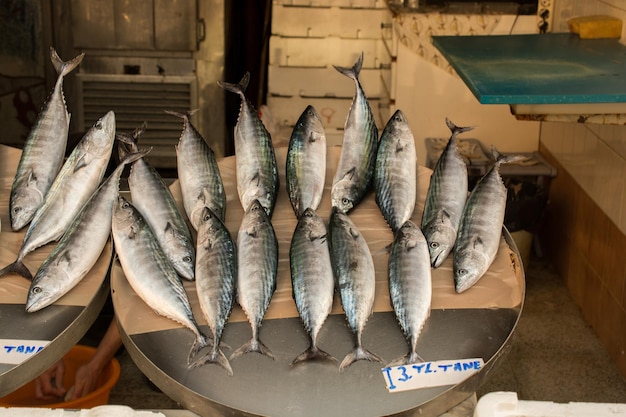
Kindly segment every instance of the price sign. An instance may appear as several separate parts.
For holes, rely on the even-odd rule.
[[[426,362],[382,368],[382,372],[389,392],[398,392],[423,388],[450,385],[454,385],[464,380],[481,369],[484,364],[483,359],[479,358],[470,358],[472,359],[449,360]]]
[[[19,364],[30,358],[32,356],[40,351],[51,342],[47,341],[33,340],[0,339],[0,363],[9,364]]]

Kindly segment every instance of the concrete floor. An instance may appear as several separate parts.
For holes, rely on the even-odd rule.
[[[524,308],[513,337],[510,350],[492,372],[477,394],[478,398],[487,393],[497,391],[508,391],[517,392],[519,400],[552,401],[562,403],[579,401],[590,402],[626,403],[626,378],[620,374],[569,295],[562,279],[557,275],[549,262],[532,258],[526,270],[527,289]],[[111,393],[109,403],[129,406],[135,409],[181,409],[180,405],[159,391],[145,378],[134,364],[125,350],[117,356],[122,368],[120,380]]]

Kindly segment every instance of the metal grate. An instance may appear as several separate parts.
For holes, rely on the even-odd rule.
[[[79,129],[85,131],[99,118],[111,109],[116,113],[116,131],[128,133],[141,126],[144,120],[147,124],[147,129],[140,141],[140,147],[154,147],[146,158],[155,168],[176,168],[175,148],[182,130],[182,120],[167,114],[163,110],[171,110],[183,113],[197,107],[196,76],[162,76],[77,74],[78,92]]]

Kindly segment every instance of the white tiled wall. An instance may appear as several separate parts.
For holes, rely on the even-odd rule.
[[[562,123],[547,123],[543,122],[541,128],[540,140],[561,164],[619,228],[622,232],[626,233],[626,125],[605,125]],[[554,30],[558,32],[567,31],[567,20],[572,17],[596,14],[604,14],[620,18],[623,22],[621,42],[626,44],[626,0],[560,0],[555,3]]]

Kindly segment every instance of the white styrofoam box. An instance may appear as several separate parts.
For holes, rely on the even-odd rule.
[[[386,7],[378,9],[368,8],[359,9],[340,7],[299,7],[279,5],[275,5],[272,10],[272,35],[288,37],[326,37],[331,36],[345,38],[378,39],[382,36],[381,28],[391,24],[392,20],[391,11]]]
[[[267,97],[267,105],[270,109],[277,123],[283,126],[294,126],[301,114],[308,105],[314,106],[321,118],[322,123],[325,128],[343,129],[353,99],[313,98],[291,97],[280,97],[269,95]],[[388,120],[383,120],[384,114],[381,110],[387,108],[387,103],[381,103],[380,100],[372,99],[368,99],[369,103],[372,109],[380,134],[382,127]]]
[[[581,402],[557,403],[546,401],[519,401],[516,392],[493,392],[482,396],[478,401],[474,413],[474,417],[515,417],[519,416],[534,417],[626,417],[626,404],[614,403],[597,403]]]
[[[269,48],[269,65],[313,67],[323,67],[330,64],[348,67],[352,67],[362,51],[364,55],[363,68],[377,68],[390,65],[391,57],[381,39],[347,39],[335,37],[317,38],[299,38],[271,36]]]
[[[328,7],[332,6],[350,8],[381,8],[386,7],[386,0],[274,0],[273,5],[301,6],[316,7]]]
[[[331,66],[319,68],[286,67],[271,65],[268,68],[268,93],[275,95],[310,97],[327,97],[352,98],[355,93],[355,82],[340,73]],[[368,98],[375,98],[390,97],[381,79],[390,86],[391,80],[391,69],[362,69],[359,75],[359,81]]]

